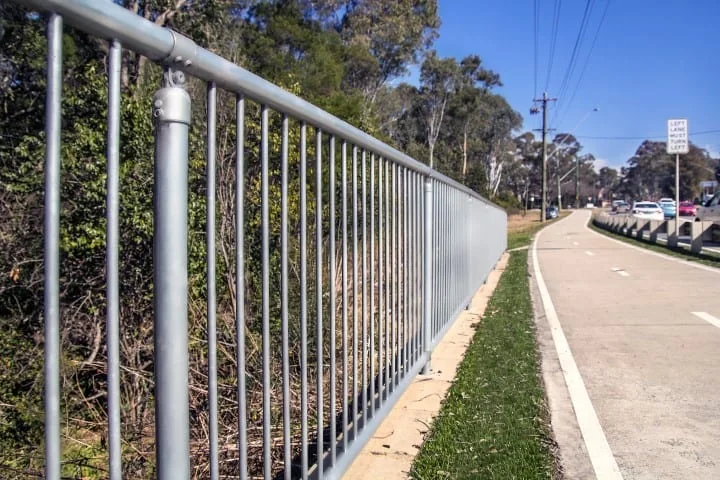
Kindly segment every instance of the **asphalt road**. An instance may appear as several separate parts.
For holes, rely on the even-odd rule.
[[[582,464],[575,456],[588,455],[592,467],[567,470],[569,478],[684,479],[720,479],[720,300],[718,296],[720,269],[692,266],[686,262],[646,252],[607,238],[586,228],[590,212],[579,211],[541,231],[533,251],[539,270],[532,272],[541,298],[539,325],[546,323],[553,339],[541,344],[545,371],[550,348],[562,367],[554,370],[565,380],[553,383],[545,373],[553,420],[567,425],[555,425],[561,454],[569,463]],[[565,396],[572,401],[563,403]]]

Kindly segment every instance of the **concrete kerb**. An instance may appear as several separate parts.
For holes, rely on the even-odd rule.
[[[510,255],[507,251],[501,258],[483,286],[474,295],[468,309],[462,312],[433,351],[432,370],[429,375],[419,375],[415,378],[343,476],[347,480],[359,480],[369,478],[379,478],[390,480],[407,478],[413,462],[433,420],[438,414],[443,401],[455,377],[457,369],[474,336],[476,323],[480,320],[506,266]]]
[[[654,220],[650,220],[649,242],[657,243],[659,233],[667,233],[667,222],[663,220],[664,221]]]
[[[675,219],[658,220],[632,219],[622,216],[612,216],[605,213],[600,213],[593,216],[592,220],[595,225],[611,232],[669,247],[679,247],[679,240],[674,236],[675,226]],[[681,235],[690,236],[690,251],[696,254],[703,253],[706,242],[713,242],[713,230],[720,230],[720,223],[710,221],[694,221],[689,218],[679,218]],[[666,240],[659,238],[659,234],[667,234]]]
[[[617,233],[623,233],[627,219],[626,217],[619,217],[621,218],[617,218],[615,226],[616,227],[612,230]]]
[[[720,268],[709,266],[675,257],[667,254],[650,250],[642,246],[634,245],[622,241],[603,234],[590,228],[590,222],[584,226],[586,230],[598,236],[625,247],[630,248],[647,255],[656,256],[672,262],[681,263],[690,267],[718,274],[720,274]]]
[[[691,242],[690,249],[692,253],[698,254],[702,252],[703,246],[703,241],[704,227],[703,222],[691,222]]]
[[[637,224],[638,220],[634,217],[629,217],[627,218],[626,219],[625,228],[625,232],[626,236],[631,237],[633,236],[633,231]]]
[[[638,239],[642,239],[643,237],[643,233],[650,228],[650,220],[648,219],[638,219],[636,222],[636,235],[635,235]]]

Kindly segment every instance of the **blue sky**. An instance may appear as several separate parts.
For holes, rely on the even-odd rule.
[[[560,132],[570,131],[582,121],[574,133],[589,152],[599,159],[596,165],[621,166],[634,152],[642,140],[610,140],[581,138],[585,136],[609,137],[665,135],[667,118],[688,117],[692,142],[716,154],[720,149],[720,133],[692,136],[693,131],[720,130],[720,37],[717,32],[720,25],[720,0],[612,0],[581,83],[573,101],[569,103],[608,0],[594,0],[586,32],[567,94],[553,106],[549,117]],[[523,115],[526,129],[539,127],[540,115],[530,116],[529,111],[534,93],[534,0],[438,0],[442,25],[435,46],[440,55],[459,58],[475,53],[481,56],[485,66],[498,72],[505,85],[497,91],[506,96],[513,107]],[[586,4],[584,0],[564,0],[561,7],[553,67],[548,89],[549,96],[558,96],[562,79],[566,72]],[[538,76],[538,96],[546,84],[555,0],[537,0],[540,14]],[[586,116],[596,106],[600,111]]]

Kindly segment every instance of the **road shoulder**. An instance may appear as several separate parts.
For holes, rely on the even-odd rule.
[[[533,263],[534,253],[533,248],[529,248],[528,261],[528,271],[531,296],[533,307],[542,377],[551,421],[551,428],[556,444],[560,478],[575,479],[596,479],[588,452],[583,439],[554,343],[539,291],[537,279],[534,273]]]

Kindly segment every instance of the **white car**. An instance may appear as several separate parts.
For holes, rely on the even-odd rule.
[[[696,220],[699,221],[720,221],[720,192],[718,192],[705,203],[702,207],[698,208]]]
[[[658,203],[646,201],[639,202],[634,202],[632,208],[631,213],[637,218],[647,219],[652,220],[658,220],[662,221],[665,217],[662,208],[658,204]]]

